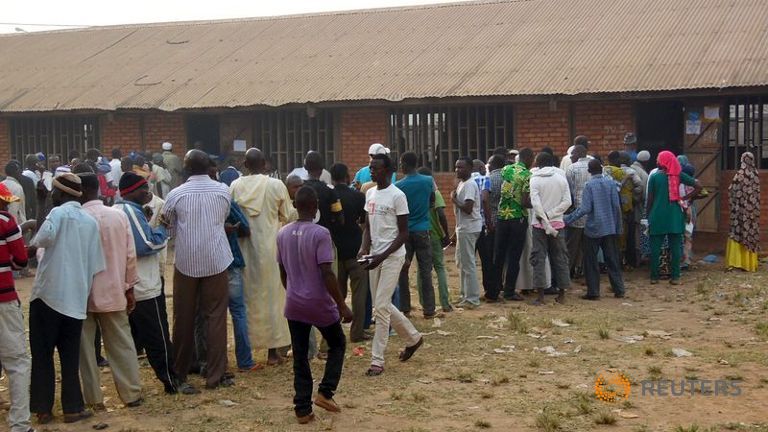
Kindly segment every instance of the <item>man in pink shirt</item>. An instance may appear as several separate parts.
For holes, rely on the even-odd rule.
[[[97,325],[101,330],[104,345],[109,354],[110,366],[119,396],[125,405],[131,407],[139,406],[142,402],[137,354],[131,333],[128,315],[135,306],[133,287],[137,282],[135,244],[128,219],[124,212],[105,206],[99,198],[99,183],[96,174],[86,172],[79,174],[82,182],[83,196],[83,210],[98,222],[106,269],[94,276],[93,285],[88,300],[87,317],[83,324],[80,348],[80,370],[85,403],[97,410],[104,409],[100,378],[101,373],[97,364],[93,343]]]

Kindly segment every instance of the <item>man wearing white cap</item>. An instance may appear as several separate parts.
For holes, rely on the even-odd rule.
[[[310,176],[308,170],[303,166],[296,168],[289,173],[288,177],[295,176],[299,177],[304,181],[310,180]],[[323,168],[320,177],[319,175],[319,180],[327,185],[332,185],[332,178],[330,172]],[[306,154],[308,155],[311,153],[317,153],[311,150]],[[268,175],[270,173],[264,172]]]
[[[162,144],[162,151],[163,161],[167,170],[170,171],[172,179],[171,182],[171,189],[175,188],[182,183],[182,162],[180,158],[172,152],[172,145],[169,141]]]
[[[643,242],[648,243],[648,239],[645,235],[641,223],[645,206],[645,202],[647,191],[647,186],[649,175],[646,166],[651,157],[650,153],[646,150],[638,151],[636,160],[632,163],[631,168],[634,169],[642,185],[641,193],[633,207],[635,212],[635,226],[634,224],[636,242],[636,246],[638,250],[638,256],[643,257]]]
[[[369,165],[367,164],[356,173],[352,184],[356,189],[360,190],[363,185],[372,181],[372,179]],[[369,148],[368,154],[371,159],[374,155],[381,154],[390,155],[390,149],[379,143],[374,143]],[[396,174],[393,171],[391,181],[394,185],[396,181]]]

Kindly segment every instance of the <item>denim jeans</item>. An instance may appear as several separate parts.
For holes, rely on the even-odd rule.
[[[430,235],[429,231],[416,231],[409,233],[408,239],[405,243],[406,249],[406,260],[410,262],[415,255],[418,265],[418,276],[420,283],[419,293],[425,315],[431,315],[435,313],[435,299],[431,276],[432,264],[432,248],[430,242]],[[408,267],[404,266],[400,273],[398,284],[400,295],[400,308],[403,313],[409,313],[411,309],[410,289]]]
[[[288,320],[293,354],[294,386],[295,391],[294,402],[296,416],[305,416],[312,412],[312,403],[313,381],[308,353],[310,335],[313,325],[303,322]],[[340,322],[338,321],[330,326],[317,328],[327,342],[329,349],[323,377],[318,387],[318,392],[327,398],[333,397],[341,377],[346,345],[346,339]]]
[[[600,295],[600,273],[598,259],[598,250],[602,249],[604,258],[608,268],[609,278],[614,294],[619,295],[623,295],[625,291],[622,274],[621,261],[618,246],[618,240],[616,235],[611,235],[598,238],[591,238],[584,235],[584,273],[587,286],[587,296],[596,297]]]
[[[460,277],[460,291],[461,301],[470,303],[475,305],[479,305],[480,289],[477,274],[476,255],[475,251],[477,240],[480,236],[480,232],[471,233],[467,232],[457,232],[456,259]]]
[[[430,242],[432,250],[432,265],[437,275],[439,299],[442,309],[450,309],[451,307],[450,297],[448,287],[448,282],[444,259],[444,255],[443,246],[440,238],[436,236],[430,236]],[[417,279],[417,285],[420,293],[422,292],[420,279]],[[423,308],[424,305],[420,296],[420,301]]]
[[[232,320],[233,326],[235,345],[235,351],[238,368],[243,369],[250,369],[254,364],[248,330],[247,314],[243,291],[243,283],[242,268],[230,267],[228,270],[229,302],[228,306]]]

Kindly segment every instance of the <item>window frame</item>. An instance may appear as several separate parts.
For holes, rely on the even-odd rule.
[[[406,151],[415,152],[419,157],[419,163],[429,167],[435,172],[443,173],[453,171],[454,164],[457,159],[464,156],[485,161],[496,147],[515,148],[515,134],[514,105],[506,103],[489,103],[468,105],[426,105],[391,108],[388,114],[388,145],[394,157]]]
[[[10,155],[23,163],[25,155],[41,152],[48,158],[52,155],[58,155],[63,162],[68,162],[68,157],[74,149],[82,155],[90,148],[101,149],[101,126],[99,116],[85,116],[24,116],[8,118],[10,141]]]
[[[741,154],[749,150],[755,155],[756,163],[759,169],[768,169],[768,97],[752,97],[728,101],[726,113],[722,145],[723,149],[722,166],[723,170],[739,170]]]

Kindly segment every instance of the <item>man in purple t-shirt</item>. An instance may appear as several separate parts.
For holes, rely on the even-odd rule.
[[[318,206],[318,198],[313,188],[304,186],[295,195],[295,205],[299,215],[298,220],[283,227],[277,236],[278,258],[282,282],[287,291],[284,315],[288,321],[292,344],[295,394],[294,398],[295,412],[300,424],[304,424],[313,420],[312,405],[313,380],[308,357],[310,331],[313,326],[318,328],[329,347],[325,370],[314,403],[330,412],[341,412],[340,408],[333,399],[342,371],[346,344],[341,322],[349,323],[352,319],[352,312],[346,305],[337,284],[337,279],[332,269],[334,259],[331,235],[328,229],[313,222]]]

